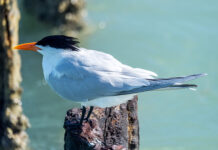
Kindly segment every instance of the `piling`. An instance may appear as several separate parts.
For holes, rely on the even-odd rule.
[[[65,140],[64,150],[139,150],[139,125],[137,112],[138,108],[137,107],[138,97],[136,96],[131,100],[127,101],[126,103],[116,106],[107,108],[103,108],[95,107],[89,121],[88,122],[84,122],[81,128],[77,127],[78,122],[79,123],[81,115],[81,108],[75,108],[68,110],[66,115],[64,124],[65,132],[65,137],[64,142]]]
[[[21,93],[22,91],[20,85],[21,80],[20,69],[21,64],[20,61],[20,57],[17,51],[12,50],[13,46],[18,43],[18,25],[20,16],[19,15],[19,11],[17,5],[17,0],[0,0],[0,150],[22,150],[26,149],[28,137],[25,131],[28,126],[28,122],[27,118],[23,115],[22,111],[21,100]]]

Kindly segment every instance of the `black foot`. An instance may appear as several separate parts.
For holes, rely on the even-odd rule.
[[[82,114],[80,120],[76,120],[72,122],[73,121],[66,121],[64,125],[65,130],[66,129],[69,129],[74,130],[82,128],[83,123],[84,121],[89,122],[89,119],[94,108],[95,107],[91,106],[89,111],[86,117],[85,118],[86,111],[86,107],[83,106],[82,109]]]
[[[87,122],[89,122],[89,119],[94,108],[93,106],[90,106],[90,109],[85,119],[86,109],[87,108],[83,106],[82,109],[82,115],[80,121],[80,125],[82,126],[84,120]]]
[[[94,108],[94,106],[90,106],[90,109],[86,118],[84,119],[88,122],[92,112]]]
[[[82,115],[80,121],[80,125],[81,127],[84,120],[86,112],[86,107],[83,106],[82,109]]]

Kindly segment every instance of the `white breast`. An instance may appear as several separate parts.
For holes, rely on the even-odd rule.
[[[44,48],[42,52],[39,52],[43,55],[42,66],[45,80],[48,81],[48,78],[51,73],[56,74],[54,75],[58,77],[62,75],[55,69],[57,65],[62,59],[62,58],[64,54],[66,52],[62,50],[49,47],[45,48]]]
[[[58,72],[55,70],[55,66],[57,65],[60,60],[58,57],[51,57],[53,58],[47,57],[43,57],[43,61],[42,64],[44,76],[46,81],[48,81],[48,78],[51,73],[53,73],[57,76],[60,76]]]

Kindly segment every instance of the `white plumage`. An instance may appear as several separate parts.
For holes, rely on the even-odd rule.
[[[66,99],[81,103],[85,106],[90,105],[92,106],[107,107],[120,104],[132,98],[135,93],[154,90],[158,89],[171,88],[184,88],[196,86],[197,85],[182,84],[183,82],[192,80],[206,74],[201,74],[193,75],[185,77],[179,77],[164,79],[154,79],[157,75],[156,73],[146,70],[138,68],[133,68],[129,66],[123,64],[110,55],[105,53],[93,50],[89,50],[82,48],[78,48],[78,51],[74,51],[66,49],[65,50],[48,46],[42,46],[38,45],[36,46],[42,49],[37,51],[43,55],[43,60],[42,65],[45,79],[52,89],[62,97]]]
[[[137,68],[133,68],[128,66],[121,63],[112,56],[111,55],[93,50],[88,50],[83,48],[79,48],[79,51],[74,51],[52,48],[48,46],[47,47],[37,46],[43,49],[39,51],[43,56],[43,60],[42,65],[45,79],[48,83],[61,97],[78,102],[85,102],[102,97],[112,96],[116,96],[120,92],[127,91],[144,86],[148,86],[150,83],[145,79],[152,79],[156,74],[150,71],[145,70]],[[120,96],[115,98],[116,102],[111,102],[114,97],[109,97],[111,104],[105,105],[108,106],[115,105],[118,103],[122,103],[117,99],[122,99],[128,100],[127,96]]]

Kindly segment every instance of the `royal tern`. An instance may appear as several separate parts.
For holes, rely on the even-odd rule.
[[[182,84],[185,82],[205,75],[207,74],[196,74],[184,77],[160,78],[158,80],[156,73],[146,70],[138,68],[133,68],[120,62],[112,56],[108,54],[94,50],[90,50],[78,47],[78,42],[76,38],[60,35],[52,35],[44,38],[37,42],[22,44],[14,47],[14,49],[38,51],[43,57],[42,64],[44,77],[49,86],[59,95],[65,99],[71,100],[76,102],[80,102],[83,106],[83,112],[80,124],[82,124],[86,111],[84,106],[92,106],[86,118],[88,120],[94,106],[107,107],[123,103],[137,93],[161,89],[186,88],[197,87],[193,84]]]

